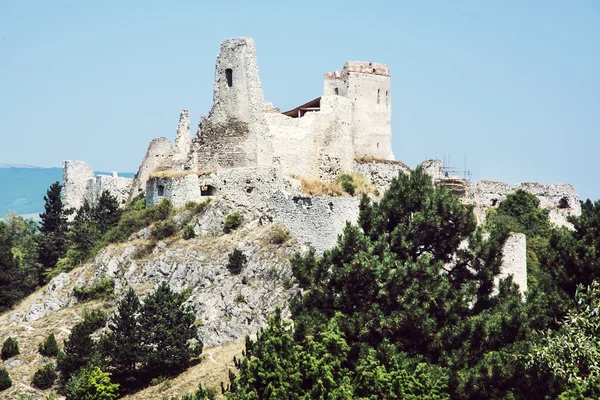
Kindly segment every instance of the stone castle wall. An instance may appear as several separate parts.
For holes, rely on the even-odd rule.
[[[91,205],[96,203],[105,189],[112,195],[116,197],[120,205],[124,206],[127,202],[130,196],[132,189],[133,180],[131,178],[119,177],[115,171],[110,176],[106,175],[101,175],[95,176],[91,167],[82,161],[77,161],[65,160],[62,167],[63,177],[63,184],[62,197],[63,205],[67,208],[79,209],[83,204],[86,199]]]

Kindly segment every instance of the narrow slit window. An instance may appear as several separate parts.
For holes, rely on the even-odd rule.
[[[386,106],[389,106],[389,91],[386,91],[386,95],[385,93],[386,99]]]
[[[338,88],[334,88],[334,93],[335,95],[339,95],[339,89]]]
[[[377,104],[380,104],[380,89],[378,89],[377,92]]]
[[[227,83],[228,87],[232,87],[233,83],[233,73],[232,69],[229,68],[225,70]]]

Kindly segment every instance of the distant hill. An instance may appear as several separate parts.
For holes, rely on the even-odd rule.
[[[43,198],[49,186],[54,182],[62,180],[62,168],[43,168],[26,165],[0,163],[0,219],[8,213],[13,211],[17,214],[29,217],[33,217],[44,211],[44,202]],[[134,173],[119,173],[119,176],[133,177]],[[98,174],[110,174],[103,172],[95,172]]]

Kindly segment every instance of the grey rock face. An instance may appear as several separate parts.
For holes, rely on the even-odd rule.
[[[243,225],[229,234],[223,234],[223,221],[228,214],[236,210],[224,200],[217,200],[210,203],[201,214],[193,216],[180,214],[174,218],[180,222],[190,219],[199,236],[190,240],[167,240],[156,245],[149,255],[139,258],[139,251],[149,244],[146,240],[138,240],[119,246],[107,247],[89,266],[80,275],[92,277],[76,283],[87,287],[99,278],[110,277],[115,279],[115,292],[120,295],[130,286],[142,293],[147,292],[165,280],[174,290],[193,289],[188,302],[200,321],[199,335],[206,346],[217,346],[255,333],[266,324],[268,316],[280,304],[287,313],[287,303],[290,297],[298,293],[299,289],[292,284],[292,274],[289,258],[294,252],[300,250],[301,246],[293,240],[281,245],[269,244],[269,233],[274,228],[272,224],[263,223],[259,215],[246,209],[236,209],[243,214]],[[249,260],[239,275],[232,275],[227,266],[229,253],[235,248],[241,250]],[[69,304],[68,300],[64,300],[56,306]],[[36,309],[36,318],[43,314]]]
[[[38,297],[34,303],[30,307],[24,318],[27,321],[34,321],[48,315],[53,312],[57,311],[68,305],[72,299],[66,290],[66,289],[70,282],[69,274],[62,273],[53,279],[49,283],[44,294]]]

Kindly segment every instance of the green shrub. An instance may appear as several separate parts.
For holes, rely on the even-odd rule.
[[[167,199],[163,199],[159,204],[149,209],[149,214],[152,221],[163,221],[167,219],[174,212],[174,208],[171,202]]]
[[[103,311],[99,309],[94,309],[90,310],[86,309],[84,311],[82,323],[86,325],[88,330],[91,332],[93,332],[105,326],[107,322],[108,318],[107,314]]]
[[[110,374],[103,372],[98,366],[90,369],[84,369],[73,375],[69,380],[66,386],[66,400],[90,399],[99,400],[112,400],[118,398],[119,384],[113,384],[110,379]]]
[[[54,357],[58,356],[60,350],[54,334],[51,332],[44,342],[39,344],[39,353],[45,356],[50,357]]]
[[[240,226],[242,222],[242,217],[240,213],[236,211],[228,215],[225,220],[224,225],[224,233],[228,233]]]
[[[229,254],[229,261],[227,265],[228,270],[235,275],[241,273],[243,267],[247,262],[247,258],[245,254],[236,248]]]
[[[356,188],[352,176],[347,174],[343,174],[338,177],[338,181],[345,192],[353,196],[355,194]]]
[[[161,240],[171,236],[175,234],[177,230],[177,226],[172,221],[168,220],[169,221],[162,221],[156,222],[152,228],[151,232],[153,238],[157,240]]]
[[[187,225],[183,230],[182,237],[187,240],[194,238],[195,238],[196,234],[195,235],[194,227],[191,225]]]
[[[73,292],[74,296],[80,301],[87,301],[97,299],[109,299],[114,297],[114,291],[115,283],[114,279],[110,278],[102,278],[96,280],[91,286],[87,287],[74,287]]]
[[[185,209],[190,211],[194,214],[198,214],[202,212],[209,205],[212,200],[211,198],[199,203],[198,202],[190,201],[186,202],[184,207]]]
[[[54,383],[57,377],[57,373],[55,371],[55,367],[53,363],[49,363],[44,366],[39,368],[35,373],[33,377],[32,382],[33,386],[43,390],[50,388]]]
[[[0,391],[6,390],[12,386],[12,381],[6,369],[4,368],[0,368]]]
[[[268,238],[269,242],[275,244],[282,244],[286,242],[290,238],[290,234],[288,230],[284,226],[280,225],[277,225],[273,227],[273,228],[269,233]]]
[[[155,240],[145,244],[143,244],[137,247],[136,248],[132,256],[133,259],[138,260],[143,259],[150,255],[153,251],[157,244]]]
[[[9,337],[4,343],[2,347],[1,354],[1,358],[4,360],[15,356],[19,354],[19,349],[17,340],[11,337]]]
[[[137,210],[135,211],[144,210],[146,207],[146,203],[145,194],[143,191],[142,193],[133,199],[127,206],[125,210],[127,211],[130,210]]]

